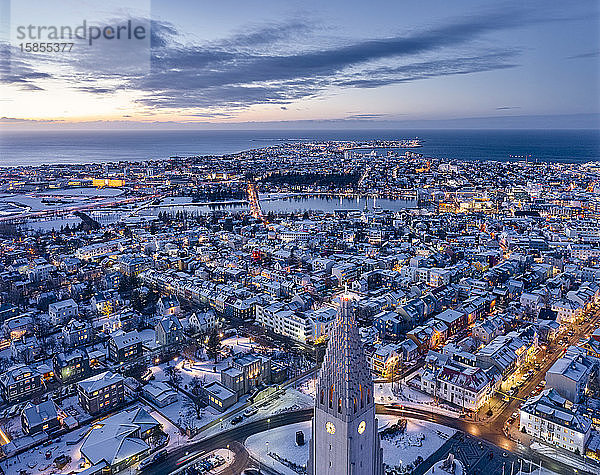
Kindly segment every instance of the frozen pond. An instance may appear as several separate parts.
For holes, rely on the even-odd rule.
[[[337,196],[291,196],[261,195],[261,208],[265,214],[270,212],[283,213],[311,211],[331,213],[337,210],[354,210],[363,211],[365,207],[369,210],[377,209],[395,211],[408,208],[414,208],[417,204],[415,200],[393,199],[378,199],[359,197],[352,198]],[[229,211],[233,212],[250,209],[248,203],[239,200],[208,203],[192,203],[191,199],[186,197],[176,197],[163,200],[159,206],[150,207],[141,211],[141,215],[156,215],[160,212],[175,213],[179,211],[185,211],[191,214],[203,214],[215,211]]]

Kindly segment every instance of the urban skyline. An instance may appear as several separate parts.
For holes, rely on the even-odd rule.
[[[0,474],[166,475],[598,475],[600,471],[600,2],[440,0],[300,1],[0,0]]]

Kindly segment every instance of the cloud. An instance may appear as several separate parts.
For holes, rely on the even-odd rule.
[[[573,59],[581,59],[592,58],[600,56],[600,50],[595,50],[597,51],[588,52],[570,56],[569,55],[566,59],[572,60]]]
[[[94,76],[93,65],[84,57],[70,65],[80,70],[69,72],[71,87],[93,94],[108,94],[117,89],[137,91],[138,104],[152,110],[174,109],[189,113],[212,114],[226,109],[228,113],[257,104],[277,104],[282,109],[295,100],[321,96],[336,88],[372,88],[444,76],[475,73],[517,67],[520,51],[513,49],[489,49],[482,40],[491,33],[541,22],[550,22],[560,20],[534,9],[498,9],[483,14],[464,17],[433,26],[383,38],[337,40],[339,44],[323,47],[322,38],[312,36],[316,26],[301,19],[248,27],[245,31],[202,44],[182,43],[183,34],[170,22],[151,21],[151,68],[149,74],[137,75],[116,71],[111,76],[104,72]],[[36,79],[36,70],[30,65],[22,64],[20,73],[9,80],[30,88],[38,87],[35,80],[49,77],[44,73]],[[114,80],[119,83],[107,85],[106,80]]]
[[[520,106],[500,106],[502,107],[497,107],[496,110],[503,111],[503,110],[507,110],[520,109]]]
[[[380,119],[387,116],[387,114],[370,113],[362,113],[358,114],[353,114],[349,115],[344,119],[349,120],[361,120]]]
[[[26,62],[12,57],[11,50],[11,46],[6,42],[2,41],[0,44],[0,84],[14,85],[23,90],[39,91],[44,89],[35,82],[50,77],[48,73],[39,71],[34,67]]]
[[[244,108],[256,104],[277,104],[285,106],[295,100],[320,95],[332,87],[348,87],[369,88],[448,75],[463,74],[515,67],[518,50],[485,51],[469,56],[459,55],[451,49],[473,48],[472,43],[486,33],[522,25],[528,21],[513,13],[495,14],[455,20],[447,24],[407,34],[384,38],[349,41],[335,47],[273,52],[271,41],[282,41],[292,36],[310,31],[311,26],[300,22],[273,24],[204,45],[178,44],[172,27],[157,26],[153,43],[161,46],[153,49],[152,70],[150,74],[129,80],[128,88],[146,92],[140,103],[153,108]],[[424,55],[443,56],[444,59],[414,60]],[[377,66],[383,62],[389,66]]]
[[[245,28],[244,32],[235,34],[227,38],[214,42],[213,46],[219,48],[241,50],[239,49],[250,48],[267,45],[273,45],[289,39],[297,37],[308,33],[313,29],[313,25],[301,20],[294,20],[278,23],[272,23],[264,25],[257,25],[253,27]]]
[[[358,78],[347,78],[336,80],[335,85],[368,88],[385,86],[391,84],[421,80],[435,77],[488,71],[516,67],[515,63],[508,62],[519,53],[515,51],[503,51],[501,52],[493,52],[477,56],[459,57],[448,59],[417,62],[397,67],[384,67],[368,70]]]

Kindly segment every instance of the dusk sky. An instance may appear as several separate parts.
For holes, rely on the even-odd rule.
[[[76,25],[84,17],[90,22],[143,17],[147,11],[152,22],[148,70],[130,71],[113,58],[114,50],[105,50],[103,60],[92,59],[81,51],[48,55],[20,55],[18,45],[5,34],[3,62],[0,68],[1,93],[0,104],[3,127],[45,127],[74,122],[83,127],[137,126],[141,123],[184,123],[188,126],[254,126],[260,122],[352,127],[399,124],[425,126],[498,125],[537,126],[546,122],[567,126],[598,127],[600,68],[600,4],[597,0],[512,2],[407,0],[395,1],[340,1],[221,0],[217,2],[172,0],[151,2],[147,9],[137,7],[114,10],[93,11],[71,10],[55,13],[52,21]],[[14,35],[16,4],[3,3],[3,15],[12,14],[9,34]],[[39,2],[23,1],[19,8],[34,8]],[[39,23],[39,13],[29,21]],[[12,51],[7,61],[6,48]]]

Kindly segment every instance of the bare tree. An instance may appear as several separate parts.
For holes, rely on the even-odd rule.
[[[165,373],[166,373],[169,379],[169,381],[173,386],[177,387],[181,384],[182,378],[180,371],[176,366],[167,366],[165,369]]]

